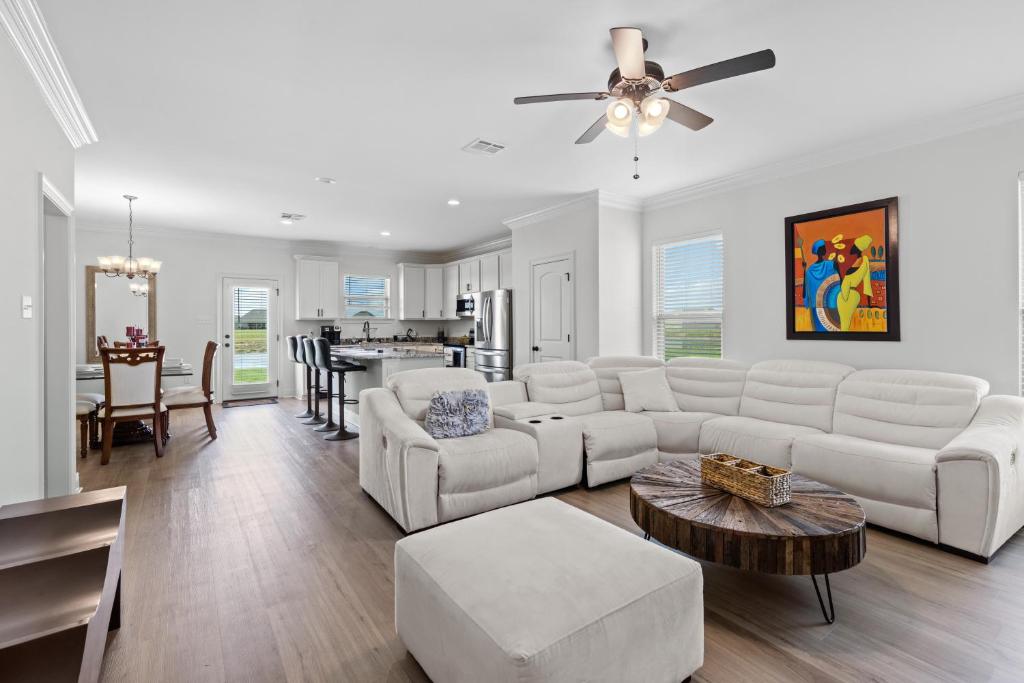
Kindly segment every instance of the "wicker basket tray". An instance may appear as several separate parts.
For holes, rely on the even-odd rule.
[[[775,507],[791,502],[791,472],[788,470],[760,464],[723,453],[700,455],[701,478],[706,484],[767,507]]]

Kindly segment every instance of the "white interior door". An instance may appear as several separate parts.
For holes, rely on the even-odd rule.
[[[575,359],[575,345],[573,341],[574,314],[573,263],[571,258],[567,257],[556,260],[534,264],[532,268],[532,323],[531,362],[540,362]]]
[[[276,397],[278,393],[278,367],[280,335],[278,325],[279,282],[271,279],[223,278],[221,326],[222,334],[220,355],[221,379],[219,390],[221,400],[236,400],[250,398]]]

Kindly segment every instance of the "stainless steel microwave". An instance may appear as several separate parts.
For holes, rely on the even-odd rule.
[[[475,316],[475,295],[470,293],[457,294],[456,311],[457,317],[466,317],[471,318]]]

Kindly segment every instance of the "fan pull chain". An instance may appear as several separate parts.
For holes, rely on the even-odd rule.
[[[634,136],[634,155],[633,159],[634,163],[634,169],[633,180],[639,180],[640,177],[638,172],[639,168],[638,164],[639,160],[638,151],[638,136]]]

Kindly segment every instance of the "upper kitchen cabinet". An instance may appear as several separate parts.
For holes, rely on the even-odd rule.
[[[428,319],[443,319],[444,315],[444,265],[398,264],[399,272],[399,319],[405,320]]]
[[[499,279],[498,288],[505,289],[514,289],[512,251],[505,251],[497,254],[498,261]]]
[[[439,319],[444,318],[443,302],[444,298],[444,285],[443,281],[444,271],[444,265],[430,265],[425,267],[424,280],[424,301],[425,317],[429,319]]]
[[[332,320],[337,318],[339,314],[340,268],[338,262],[319,258],[296,256],[296,320]]]
[[[480,291],[486,291],[499,289],[499,257],[497,253],[482,255],[479,260],[479,269]]]
[[[443,297],[442,308],[443,312],[442,317],[445,319],[458,319],[456,308],[456,303],[457,297],[460,292],[459,265],[455,263],[451,264],[445,265],[443,271]]]
[[[460,285],[459,289],[460,293],[481,291],[480,284],[480,262],[477,258],[459,263],[459,269]]]
[[[426,315],[425,282],[425,265],[399,264],[399,319],[405,320],[416,319],[424,319]]]

